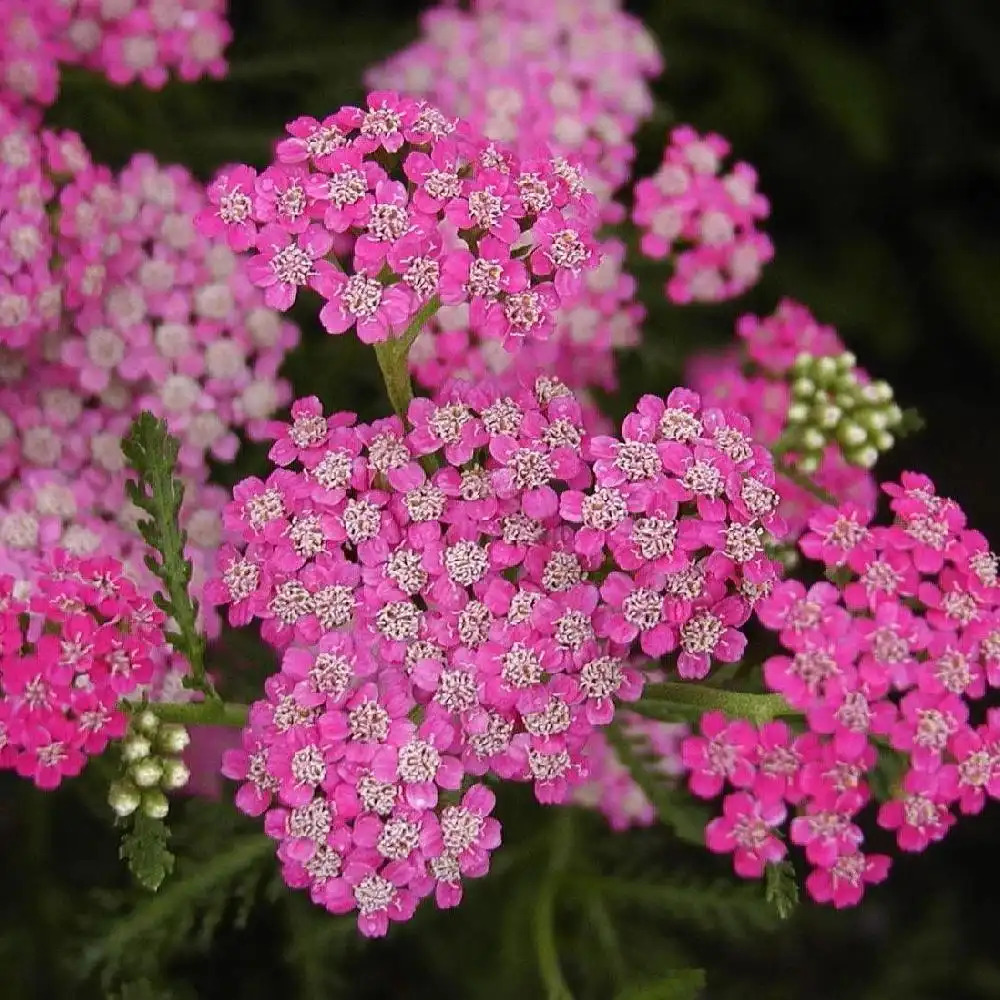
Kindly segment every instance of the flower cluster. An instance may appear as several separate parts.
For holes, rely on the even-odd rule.
[[[118,701],[152,680],[155,667],[152,653],[164,646],[163,614],[128,581],[121,565],[109,557],[79,560],[57,552],[41,577],[30,587],[20,586],[11,577],[0,577],[0,769],[12,769],[45,790],[57,787],[63,778],[79,774],[89,757],[103,752],[110,740],[122,737],[128,723]]]
[[[729,151],[728,141],[715,134],[701,136],[687,125],[673,129],[659,170],[651,177],[637,181],[634,191],[633,220],[641,231],[641,252],[655,261],[670,257],[674,272],[665,287],[666,295],[674,303],[718,301],[737,296],[757,282],[762,266],[773,257],[773,245],[756,224],[769,215],[769,201],[756,190],[757,176],[751,165],[740,161],[726,174],[719,176],[723,161]]]
[[[532,159],[540,142],[580,167],[588,187],[598,200],[603,221],[620,221],[625,211],[612,197],[627,179],[634,154],[631,137],[653,106],[647,80],[661,71],[661,60],[647,31],[615,2],[584,5],[557,0],[529,4],[512,0],[479,0],[467,11],[450,6],[434,8],[423,16],[423,37],[368,74],[369,82],[427,99],[447,113],[465,118],[479,134],[508,146],[523,159]],[[436,389],[450,377],[468,378],[513,369],[527,376],[540,371],[551,372],[575,390],[616,388],[615,350],[636,345],[644,311],[635,298],[635,280],[623,270],[624,244],[607,236],[596,243],[601,266],[587,275],[573,305],[562,304],[551,336],[544,343],[535,341],[512,358],[483,336],[465,304],[444,308],[432,319],[412,356],[414,376],[427,388]]]
[[[183,168],[161,167],[148,154],[135,157],[118,176],[92,163],[78,135],[34,130],[0,109],[4,133],[0,143],[0,571],[29,581],[39,571],[38,558],[59,547],[81,556],[101,551],[123,562],[141,587],[151,582],[143,561],[145,546],[135,530],[136,510],[125,498],[126,469],[119,442],[137,413],[146,409],[164,417],[181,442],[180,460],[187,490],[183,514],[197,595],[222,536],[221,513],[226,491],[208,483],[208,457],[232,459],[242,430],[253,437],[290,393],[276,373],[286,353],[297,342],[297,330],[264,304],[262,294],[249,282],[245,263],[225,247],[214,246],[195,232],[191,217],[206,204],[205,192]]]
[[[620,1],[576,3],[571,0],[475,0],[468,12],[450,4],[433,8],[422,15],[422,38],[368,73],[369,84],[418,96],[469,121],[476,132],[515,148],[522,156],[541,143],[580,164],[609,221],[618,221],[623,213],[612,201],[613,193],[627,181],[635,152],[631,139],[642,120],[650,114],[653,104],[648,82],[662,71],[662,61],[652,37],[642,24],[621,9]]]
[[[539,150],[533,159],[521,160],[495,145],[472,137],[468,129],[426,103],[387,92],[372,92],[364,108],[346,107],[321,121],[303,117],[288,125],[289,137],[277,145],[277,162],[260,174],[243,165],[223,172],[208,190],[213,206],[198,217],[203,234],[225,236],[233,250],[255,249],[248,272],[273,308],[289,309],[300,287],[310,286],[325,299],[319,322],[334,335],[354,330],[361,341],[374,344],[401,334],[419,312],[445,305],[469,304],[469,320],[482,335],[513,345],[525,339],[546,339],[552,332],[557,308],[578,298],[584,273],[599,263],[590,231],[591,202],[574,167]]]
[[[733,853],[737,873],[755,878],[787,852],[777,830],[794,808],[787,839],[803,849],[812,871],[805,884],[815,900],[845,907],[859,901],[866,885],[886,877],[889,857],[865,854],[858,815],[875,795],[878,825],[895,833],[899,849],[918,852],[944,837],[955,821],[955,812],[975,813],[1000,792],[1000,713],[976,711],[988,688],[1000,686],[1000,562],[981,533],[967,528],[965,515],[954,501],[938,496],[929,478],[911,473],[885,488],[895,518],[890,526],[872,526],[869,513],[849,504],[817,511],[799,545],[804,554],[822,563],[837,583],[782,582],[757,607],[757,616],[777,635],[786,652],[764,662],[764,683],[804,717],[804,732],[777,721],[759,728],[712,713],[702,719],[702,735],[686,741],[683,751],[694,794],[712,798],[730,785],[721,816],[709,825],[706,839],[711,850]]]
[[[121,745],[121,756],[125,774],[110,785],[107,801],[118,818],[126,818],[140,809],[144,815],[156,819],[163,819],[170,812],[166,792],[175,791],[187,785],[191,771],[179,755],[190,745],[190,735],[182,725],[162,723],[153,710],[146,708],[133,715]]]
[[[889,450],[895,442],[891,431],[903,422],[903,413],[894,401],[892,388],[884,381],[871,382],[858,368],[855,356],[846,351],[834,357],[800,354],[791,367],[791,403],[788,409],[788,428],[779,443],[780,448],[798,453],[797,467],[806,474],[818,470],[825,449],[832,442],[837,442],[848,464],[869,468],[874,466],[881,452]]]
[[[266,826],[279,841],[289,883],[312,886],[315,900],[342,908],[345,878],[363,918],[379,912],[381,924],[362,920],[362,929],[384,929],[385,913],[408,915],[440,856],[421,846],[420,831],[441,821],[436,812],[468,775],[533,782],[539,801],[563,803],[588,775],[588,737],[613,717],[616,701],[638,698],[643,683],[631,657],[676,655],[677,670],[685,678],[705,678],[713,661],[735,662],[747,642],[740,629],[754,602],[772,585],[776,569],[763,552],[764,533],[780,530],[769,457],[750,441],[748,424],[702,405],[694,393],[676,389],[666,401],[645,396],[623,423],[621,438],[586,433],[579,404],[560,382],[540,376],[532,387],[453,383],[436,399],[411,402],[408,433],[398,417],[359,427],[350,413],[324,417],[317,399],[298,400],[270,452],[278,468],[266,479],[239,483],[224,517],[241,542],[220,552],[220,577],[206,588],[206,597],[227,605],[231,624],[260,620],[262,637],[285,652],[281,672],[267,682],[267,698],[252,709],[244,753],[228,772],[245,782],[238,801],[262,813],[278,798]],[[458,880],[455,866],[440,869],[437,881]],[[318,810],[325,817],[322,826],[303,826]],[[406,829],[405,850],[395,835]]]
[[[821,418],[836,417],[835,425],[840,423],[845,411],[865,401],[852,398],[841,401],[845,407],[826,405],[811,423],[810,414],[798,412],[792,390],[797,359],[806,355],[825,367],[837,368],[836,358],[845,358],[846,348],[833,327],[819,323],[805,306],[784,298],[770,317],[762,318],[749,314],[739,317],[736,328],[741,347],[721,354],[701,354],[690,361],[687,374],[689,383],[715,405],[730,408],[744,415],[752,424],[757,441],[779,452],[787,452],[789,465],[809,475],[815,485],[840,501],[850,501],[873,513],[878,489],[869,471],[849,461],[839,440],[817,425]],[[821,503],[808,488],[782,474],[779,464],[778,488],[782,499],[781,511],[787,522],[790,540],[799,535]],[[872,379],[847,356],[852,363],[847,378],[859,393]],[[804,428],[821,436],[819,442],[811,437],[807,443],[820,446],[805,453],[800,438]],[[861,443],[850,429],[851,449],[867,444],[869,431]],[[879,424],[894,416],[879,405]],[[791,417],[806,417],[805,423],[793,421]],[[851,419],[850,427],[863,425]],[[883,428],[871,430],[877,437]]]
[[[512,354],[498,342],[483,337],[477,327],[470,323],[470,308],[465,303],[440,309],[414,344],[408,358],[415,380],[435,392],[453,378],[473,380],[501,373],[510,378],[525,378],[542,371],[550,373],[575,390],[596,387],[611,391],[617,386],[615,351],[637,345],[644,309],[635,298],[636,282],[623,268],[626,247],[616,239],[604,239],[596,243],[601,259],[599,266],[585,274],[579,297],[556,312],[554,329],[549,339],[531,341]]]
[[[70,0],[6,0],[0,7],[0,104],[31,113],[56,101],[61,63],[74,64],[100,72],[117,85],[138,81],[149,87],[161,88],[174,71],[182,80],[194,80],[206,74],[220,78],[227,67],[221,53],[232,36],[225,18],[225,0]]]

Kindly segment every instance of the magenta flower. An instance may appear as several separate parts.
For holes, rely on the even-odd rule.
[[[716,853],[733,853],[734,871],[743,878],[761,878],[767,864],[780,861],[788,851],[771,831],[785,819],[786,809],[782,802],[755,800],[750,794],[739,792],[726,796],[723,802],[723,815],[711,821],[706,828],[706,847]]]

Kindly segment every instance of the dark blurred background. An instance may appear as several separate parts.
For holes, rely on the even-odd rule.
[[[1000,126],[1000,13],[994,0],[727,0],[652,0],[630,5],[659,39],[668,67],[657,87],[657,112],[639,136],[639,174],[656,168],[670,124],[683,122],[727,136],[737,156],[756,165],[773,208],[768,227],[778,254],[753,294],[727,307],[668,308],[658,293],[662,277],[652,266],[639,272],[649,316],[641,355],[622,359],[622,400],[677,384],[691,351],[726,342],[738,311],[768,313],[784,294],[808,304],[821,320],[835,324],[866,367],[891,381],[902,404],[919,407],[928,428],[900,445],[879,468],[884,478],[903,468],[920,469],[963,504],[973,525],[1000,539]],[[198,883],[219,911],[178,920],[185,900],[124,920],[137,897],[127,896],[104,818],[99,777],[44,798],[12,781],[0,785],[0,956],[5,974],[0,997],[155,997],[456,998],[547,997],[537,970],[532,893],[548,856],[535,831],[560,844],[566,823],[514,792],[502,808],[512,853],[509,868],[472,890],[459,911],[421,917],[386,943],[358,944],[351,926],[274,892],[267,872],[236,893],[230,883]],[[708,967],[708,997],[763,1000],[983,1000],[1000,997],[1000,968],[995,929],[1000,921],[1000,807],[993,806],[921,857],[902,860],[860,909],[836,914],[805,907],[776,931],[738,900],[723,918],[730,881],[726,863],[680,847],[662,830],[613,837],[592,817],[574,815],[573,868],[581,882],[619,870],[623,854],[650,887],[701,874],[719,880],[717,899],[622,892],[614,914],[600,913],[586,894],[569,895],[556,907],[557,947],[577,1000],[669,998],[668,987],[617,993],[630,968]],[[142,148],[206,175],[228,161],[262,162],[285,122],[298,114],[322,114],[361,96],[363,70],[414,37],[420,4],[374,0],[349,5],[325,0],[232,0],[231,72],[224,82],[169,86],[160,94],[111,87],[85,73],[70,73],[50,120],[81,131],[97,158],[117,165]],[[339,406],[369,407],[378,374],[368,359],[338,338],[312,337],[291,371],[301,394],[315,391]],[[221,809],[195,804],[186,835],[196,845],[201,824],[218,845]],[[115,986],[100,987],[96,973],[116,963],[129,973]],[[172,928],[162,964],[137,960],[162,946],[162,926]],[[234,838],[254,829],[238,820],[227,820]],[[85,986],[73,978],[90,967],[96,971]],[[97,881],[108,888],[96,896],[82,894]]]

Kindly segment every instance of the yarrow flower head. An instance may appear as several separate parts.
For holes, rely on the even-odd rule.
[[[650,33],[616,1],[582,6],[550,0],[540,3],[476,0],[468,10],[441,4],[422,15],[422,37],[368,73],[369,84],[422,97],[449,113],[466,118],[477,133],[513,149],[523,159],[531,159],[539,145],[548,146],[563,159],[560,167],[568,176],[578,162],[610,221],[618,221],[621,211],[611,197],[627,179],[635,151],[630,139],[654,107],[648,81],[662,71],[662,60]],[[542,178],[529,171],[517,183],[523,202],[545,208],[552,196]]]
[[[364,107],[345,107],[322,121],[300,118],[288,126],[289,137],[277,145],[276,161],[258,176],[246,166],[223,172],[210,187],[211,206],[198,216],[200,232],[225,237],[234,250],[254,249],[249,274],[275,308],[289,308],[301,287],[313,288],[325,301],[319,320],[329,333],[355,332],[367,344],[401,336],[413,318],[442,304],[468,306],[470,321],[476,331],[511,348],[522,342],[549,338],[557,309],[578,299],[585,274],[600,264],[592,234],[593,214],[588,198],[565,179],[555,159],[541,148],[530,162],[502,154],[462,122],[447,117],[426,102],[382,90],[369,94]],[[526,198],[518,182],[528,171],[546,199]]]
[[[757,447],[733,448],[723,411],[703,409],[696,394],[677,389],[666,401],[646,396],[624,422],[620,437],[590,435],[576,400],[549,378],[530,386],[514,382],[453,383],[433,401],[417,399],[408,408],[409,431],[398,418],[358,426],[348,413],[325,418],[317,400],[299,400],[290,425],[275,426],[272,456],[283,468],[238,487],[224,518],[240,540],[225,550],[205,596],[227,607],[233,624],[259,619],[263,638],[284,652],[281,672],[268,681],[267,698],[252,709],[243,749],[228,768],[244,784],[237,801],[249,811],[266,813],[291,885],[310,885],[314,900],[336,911],[357,908],[363,931],[382,933],[385,922],[368,923],[368,893],[358,896],[352,873],[379,890],[379,912],[404,920],[416,899],[435,891],[439,903],[454,900],[460,875],[480,875],[498,836],[478,838],[488,809],[462,813],[462,835],[478,846],[469,857],[447,846],[455,793],[484,776],[531,782],[540,802],[566,802],[587,779],[593,734],[612,719],[616,703],[638,699],[643,681],[634,657],[674,654],[681,677],[704,677],[714,662],[735,660],[746,642],[740,630],[756,597],[743,593],[745,579],[774,579],[775,568],[754,541],[757,531],[781,529],[771,504],[749,512],[741,499],[745,481],[768,490],[772,475],[767,454]],[[293,868],[335,844],[339,860],[327,888]],[[292,829],[303,809],[326,818],[308,846]]]
[[[739,162],[727,173],[721,174],[723,161],[729,152],[729,143],[717,134],[700,135],[687,125],[674,128],[657,173],[635,183],[633,220],[642,232],[641,247],[643,254],[655,260],[670,258],[674,271],[664,290],[671,302],[683,304],[695,301],[719,301],[737,296],[757,282],[763,265],[773,257],[772,241],[756,227],[769,215],[769,201],[756,190],[757,174],[748,163]]]
[[[803,850],[812,869],[805,886],[815,900],[839,907],[858,904],[867,886],[884,880],[891,860],[884,854],[866,854],[859,816],[874,797],[878,825],[894,833],[901,851],[921,851],[946,835],[960,813],[980,812],[987,798],[1000,796],[1000,714],[978,709],[989,688],[999,684],[1000,597],[993,555],[982,535],[967,528],[964,515],[955,501],[939,496],[928,477],[906,472],[900,482],[884,485],[894,517],[890,526],[872,526],[871,516],[848,504],[816,511],[798,545],[803,553],[837,572],[836,583],[818,583],[807,589],[796,581],[780,582],[756,607],[758,620],[777,634],[784,651],[763,663],[763,682],[803,716],[804,728],[775,721],[758,727],[710,713],[702,719],[702,734],[686,739],[682,750],[692,792],[711,798],[727,789],[723,815],[705,831],[710,849],[733,854],[738,874],[757,878],[786,851],[772,831],[789,816],[788,840]]]
[[[222,54],[232,35],[225,17],[225,0],[174,0],[170,4],[148,0],[130,0],[126,3],[105,3],[89,0],[66,3],[55,0],[6,0],[0,11],[0,77],[4,103],[21,113],[35,114],[56,101],[61,64],[76,65],[101,73],[118,86],[136,81],[159,90],[173,74],[188,82],[205,75],[220,78],[227,68]]]
[[[162,166],[146,154],[137,156],[117,175],[93,164],[78,135],[31,128],[0,109],[5,131],[0,148],[0,295],[0,572],[30,580],[38,558],[60,547],[80,556],[101,552],[119,559],[143,587],[152,581],[144,564],[145,547],[136,530],[136,510],[125,498],[126,467],[120,444],[134,416],[145,409],[163,417],[180,441],[180,467],[186,490],[182,519],[194,568],[193,591],[199,595],[207,563],[221,542],[224,491],[208,483],[208,458],[233,459],[242,429],[252,439],[290,393],[276,371],[297,338],[297,329],[265,305],[263,294],[249,282],[245,262],[195,233],[190,217],[207,203],[204,191],[184,168]],[[203,624],[213,632],[211,615]]]
[[[58,786],[64,778],[79,775],[89,756],[101,754],[111,740],[123,737],[128,723],[118,700],[151,683],[165,643],[162,629],[164,616],[124,575],[122,566],[111,558],[79,559],[57,551],[30,587],[16,582],[10,577],[0,577],[0,768],[11,769],[47,791]]]

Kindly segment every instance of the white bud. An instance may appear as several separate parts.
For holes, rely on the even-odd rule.
[[[144,737],[139,735],[130,735],[123,741],[121,751],[122,760],[127,763],[134,763],[144,759],[150,754],[151,748],[150,741]]]
[[[837,429],[837,436],[842,445],[848,448],[854,448],[864,444],[867,439],[867,433],[865,429],[857,423],[853,421],[843,421]]]
[[[845,455],[850,463],[870,470],[876,463],[878,459],[878,450],[870,445],[851,452]]]
[[[890,450],[893,446],[895,442],[894,436],[888,432],[882,431],[875,435],[872,442],[875,448],[882,452]]]
[[[822,428],[827,429],[831,429],[835,428],[843,415],[841,408],[833,404],[827,404],[816,411],[816,422]]]
[[[816,385],[811,379],[804,377],[799,377],[792,384],[791,389],[793,397],[797,399],[811,399],[816,393]]]
[[[190,743],[190,736],[186,728],[179,724],[166,724],[161,727],[157,740],[157,747],[166,754],[175,755],[182,753]]]
[[[138,808],[141,798],[139,791],[128,781],[116,781],[110,786],[108,794],[108,803],[117,816],[123,818],[129,816]]]
[[[884,430],[888,422],[884,410],[879,409],[867,410],[859,416],[859,420],[863,422],[871,431],[880,431]]]
[[[892,427],[899,425],[903,419],[903,412],[897,404],[893,403],[885,408],[884,412],[886,419],[886,427]]]
[[[148,736],[154,736],[159,726],[159,720],[153,711],[147,709],[137,714],[132,721],[132,727],[138,732]]]
[[[822,383],[828,383],[836,377],[838,368],[836,358],[825,356],[820,358],[816,359],[815,372],[815,378]]]
[[[813,356],[807,352],[801,352],[795,359],[792,366],[792,371],[797,374],[803,374],[812,369],[815,360]]]
[[[180,759],[167,759],[163,763],[161,782],[161,787],[168,790],[174,790],[184,787],[190,779],[190,770]]]
[[[856,355],[849,351],[844,351],[836,359],[838,369],[842,372],[848,372],[855,368],[857,361]]]
[[[159,789],[146,789],[142,795],[142,809],[144,814],[151,819],[162,819],[166,817],[169,811],[169,803],[166,796]]]
[[[807,427],[802,430],[801,439],[803,447],[808,451],[820,451],[826,444],[827,440],[825,436],[821,431],[814,427]]]
[[[130,770],[130,775],[137,786],[145,789],[155,787],[159,782],[163,773],[163,766],[161,761],[154,757],[150,757],[133,764]]]
[[[820,464],[821,455],[817,453],[809,453],[801,456],[797,463],[798,469],[803,473],[807,475],[815,474]]]
[[[806,423],[810,412],[807,404],[803,402],[792,402],[788,409],[787,418],[789,423],[797,424]]]

